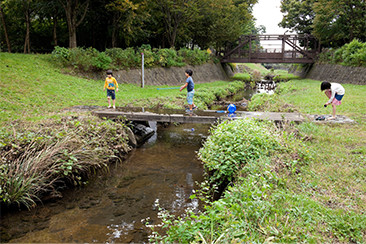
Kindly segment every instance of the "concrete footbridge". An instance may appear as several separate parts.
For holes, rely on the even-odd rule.
[[[281,121],[291,121],[299,123],[309,119],[298,113],[286,113],[264,112],[255,112],[237,111],[233,114],[230,114],[225,111],[208,110],[196,111],[192,113],[188,113],[183,110],[164,109],[158,110],[152,110],[146,111],[142,107],[138,112],[136,108],[135,111],[124,111],[117,108],[116,110],[106,109],[93,111],[94,114],[102,118],[114,119],[121,118],[133,121],[154,121],[158,122],[181,123],[194,123],[211,124],[225,120],[231,120],[247,118],[254,118],[262,120],[269,120],[278,122]]]
[[[99,107],[98,109],[95,109],[91,112],[98,117],[110,119],[124,119],[132,121],[150,121],[174,123],[192,123],[213,124],[221,121],[248,118],[253,118],[261,120],[268,120],[278,122],[292,122],[299,123],[307,121],[307,122],[326,123],[354,123],[354,121],[346,116],[338,115],[335,120],[326,120],[332,116],[328,115],[320,116],[326,119],[324,120],[316,120],[320,115],[305,115],[300,113],[272,112],[259,112],[237,111],[233,114],[227,113],[227,111],[213,110],[196,110],[192,113],[187,113],[186,111],[178,109],[159,109],[127,108],[128,107],[113,109],[107,109]]]

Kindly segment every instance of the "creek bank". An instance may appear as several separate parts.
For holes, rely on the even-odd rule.
[[[64,190],[71,187],[84,185],[93,177],[97,171],[106,170],[111,163],[124,160],[132,149],[141,145],[155,133],[154,129],[142,124],[131,122],[126,126],[123,121],[108,121],[81,112],[78,107],[79,114],[45,121],[35,124],[19,124],[14,127],[13,131],[3,132],[0,142],[0,148],[1,168],[0,175],[4,181],[1,182],[1,212],[11,211],[16,204],[20,208],[26,207],[30,209],[36,206],[40,200],[45,201],[61,198]],[[83,110],[90,110],[93,108],[84,106]]]

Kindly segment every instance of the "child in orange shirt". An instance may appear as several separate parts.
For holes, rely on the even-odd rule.
[[[107,73],[107,77],[106,77],[104,86],[103,90],[104,92],[106,87],[107,88],[107,92],[108,104],[109,104],[108,108],[111,108],[111,99],[112,97],[113,105],[113,109],[115,109],[115,92],[118,92],[118,84],[115,78],[113,76],[112,78],[113,72],[110,70],[109,70],[105,73]]]

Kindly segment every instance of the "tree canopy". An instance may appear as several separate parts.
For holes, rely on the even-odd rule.
[[[208,47],[221,48],[226,42],[235,40],[241,35],[255,31],[252,10],[258,0],[91,0],[0,0],[0,7],[1,24],[0,29],[0,47],[1,51],[10,50],[17,52],[51,52],[55,46],[70,47],[92,47],[102,51],[108,48],[118,47],[123,48],[140,46],[144,44],[149,44],[153,47],[171,48],[190,47],[198,47],[203,49]]]
[[[366,4],[365,0],[281,0],[281,10],[284,14],[283,20],[281,21],[280,26],[287,28],[298,33],[305,33],[312,34],[321,40],[323,46],[330,47],[339,47],[350,42],[354,39],[358,39],[364,42],[366,41]]]

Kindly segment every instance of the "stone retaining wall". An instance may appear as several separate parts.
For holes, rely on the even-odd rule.
[[[176,85],[178,86],[183,85],[186,79],[185,74],[185,69],[191,69],[193,73],[192,77],[195,83],[203,83],[216,81],[221,80],[228,80],[229,78],[224,69],[220,63],[218,64],[208,64],[193,66],[178,67],[164,68],[144,68],[144,85]],[[117,79],[118,83],[124,83],[141,84],[141,69],[132,69],[130,70],[122,70],[113,72],[113,76]],[[105,71],[100,73],[88,74],[79,74],[90,78],[98,80],[104,80],[106,76]]]
[[[366,83],[366,67],[350,67],[338,65],[326,64],[314,64],[307,74],[306,74],[305,78],[323,81],[335,82],[340,83],[358,84],[365,85]]]

